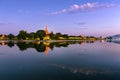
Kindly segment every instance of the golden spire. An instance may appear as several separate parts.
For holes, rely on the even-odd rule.
[[[50,34],[48,30],[48,28],[46,24],[45,31],[46,37],[45,35],[44,40],[49,40],[50,38],[49,34]]]
[[[45,29],[46,35],[49,34],[48,28],[47,25]]]

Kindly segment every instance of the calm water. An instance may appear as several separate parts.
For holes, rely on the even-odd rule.
[[[10,42],[2,42],[1,40],[0,45],[0,80],[120,80],[120,46],[119,42],[98,42],[100,41],[94,42],[81,42],[83,41],[77,42],[59,42],[53,43],[43,42],[14,42],[16,43]]]

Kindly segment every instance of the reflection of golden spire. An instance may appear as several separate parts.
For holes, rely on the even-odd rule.
[[[48,55],[49,51],[49,47],[47,46],[46,45],[45,54]]]
[[[85,44],[84,40],[81,44],[83,47]]]
[[[49,46],[50,44],[50,42],[43,42],[44,45]]]
[[[40,41],[39,41],[37,42],[36,43],[36,44],[40,44]]]

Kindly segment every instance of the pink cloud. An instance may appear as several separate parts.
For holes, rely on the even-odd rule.
[[[97,10],[101,9],[108,8],[116,7],[118,5],[110,3],[101,4],[97,2],[89,3],[88,1],[88,3],[80,5],[76,4],[75,4],[69,7],[71,8],[67,9],[63,9],[59,11],[54,12],[51,14],[58,14],[69,13],[82,12],[90,11]]]

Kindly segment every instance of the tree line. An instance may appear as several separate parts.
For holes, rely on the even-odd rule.
[[[24,30],[20,30],[18,34],[17,35],[11,34],[13,33],[7,34],[9,35],[4,34],[5,36],[6,37],[2,38],[2,33],[0,36],[1,39],[16,40],[43,40],[46,35],[46,32],[43,30],[39,30],[35,32],[32,32],[28,33],[28,32]],[[51,38],[49,39],[59,39],[59,37],[68,38],[68,34],[55,33],[55,34],[52,32],[50,32],[48,36]]]
[[[43,30],[37,30],[36,32],[32,32],[28,33],[28,32],[24,30],[20,30],[18,34],[16,35],[15,35],[11,33],[7,35],[6,34],[4,38],[2,38],[2,34],[0,35],[0,39],[13,40],[44,40],[45,35],[46,37],[46,32]],[[57,33],[50,32],[48,36],[49,36],[51,40],[63,40],[61,39],[65,40],[63,39],[74,40],[78,40],[76,39],[80,40],[79,39],[83,40],[87,40],[85,39],[90,40],[88,39],[93,40],[101,39],[101,37],[98,38],[93,36],[80,36],[82,35],[76,36],[72,36],[67,34],[63,34],[59,32]]]

